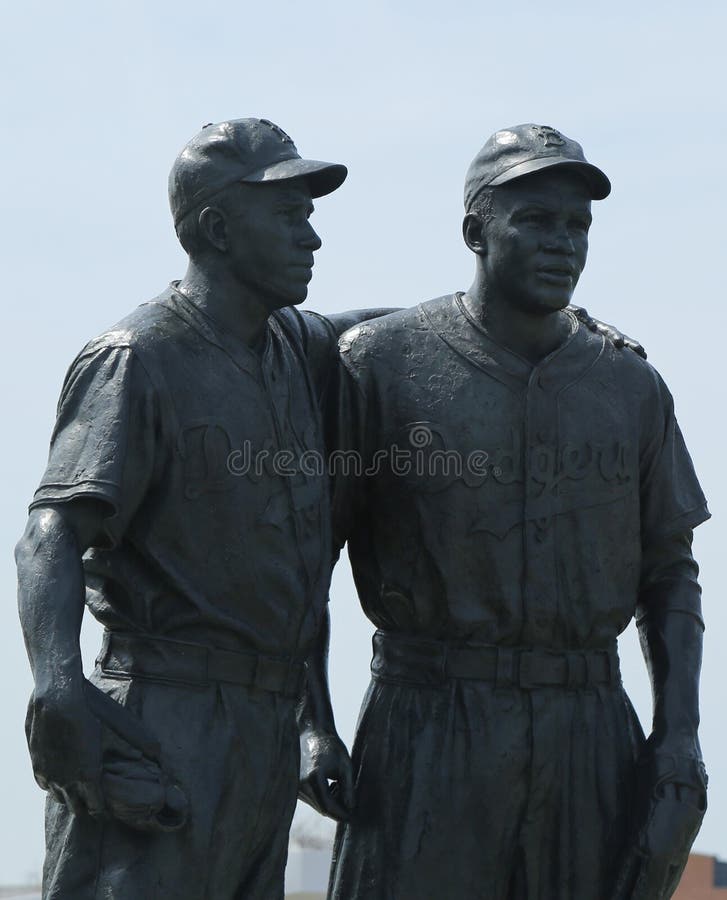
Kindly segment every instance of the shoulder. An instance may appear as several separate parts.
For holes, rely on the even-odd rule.
[[[189,328],[164,302],[167,291],[152,300],[142,304],[118,322],[90,341],[83,350],[90,352],[108,349],[125,349],[140,351],[179,336],[179,332],[188,332]]]
[[[599,336],[604,345],[603,356],[604,361],[617,372],[622,378],[639,383],[650,383],[661,378],[652,363],[627,346],[617,347],[606,337]],[[588,330],[581,325],[582,330]]]
[[[609,377],[603,379],[605,385],[608,381],[621,394],[629,397],[632,402],[641,407],[642,411],[647,412],[673,405],[671,394],[661,375],[652,363],[627,347],[618,348],[610,341],[604,338],[603,352],[601,358],[601,366],[595,370],[602,378],[606,371]]]
[[[450,307],[452,302],[452,295],[447,295],[373,319],[362,322],[344,333],[339,340],[339,349],[343,359],[362,361],[369,358],[405,353],[412,344],[428,336],[430,332],[430,316]]]
[[[163,294],[153,300],[142,304],[118,322],[89,341],[77,355],[69,367],[64,384],[64,392],[73,385],[95,379],[118,385],[122,379],[126,382],[129,378],[156,381],[151,371],[160,365],[158,349],[163,342],[167,346],[185,326],[173,312],[164,305]]]
[[[314,311],[307,310],[301,311],[294,307],[285,307],[274,312],[271,319],[282,331],[290,343],[304,352],[327,350],[331,354],[335,348],[337,338],[335,331],[326,317]]]

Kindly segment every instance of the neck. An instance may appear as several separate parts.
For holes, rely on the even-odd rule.
[[[242,284],[227,271],[216,271],[201,267],[191,259],[184,277],[179,284],[179,290],[198,308],[223,328],[251,347],[255,347],[262,339],[270,313],[269,309],[258,294]]]
[[[464,297],[464,305],[495,342],[524,358],[534,365],[540,362],[566,340],[570,329],[569,319],[563,310],[543,313],[530,311],[514,304],[492,290],[488,290],[483,280],[477,278]]]

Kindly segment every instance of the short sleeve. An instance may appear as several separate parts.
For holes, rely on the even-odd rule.
[[[705,497],[698,481],[692,461],[675,417],[673,399],[668,389],[658,374],[654,373],[657,380],[658,402],[652,405],[653,416],[647,417],[648,429],[642,440],[642,451],[640,461],[640,495],[642,544],[646,546],[660,540],[684,533],[710,518]]]
[[[46,471],[29,508],[81,498],[95,498],[111,506],[111,513],[105,522],[106,538],[111,546],[116,545],[143,499],[154,476],[157,436],[157,399],[151,383],[142,365],[129,346],[102,347],[82,352],[72,365],[66,377],[59,402]]]
[[[372,407],[369,401],[371,389],[366,376],[369,372],[356,364],[355,337],[350,332],[339,340],[340,353],[337,369],[335,402],[329,406],[329,467],[332,478],[332,525],[335,551],[339,552],[354,531],[365,519],[367,474],[370,464],[370,444],[375,441],[376,428],[372,418]]]
[[[363,322],[382,317],[397,311],[399,308],[377,307],[349,311],[325,316],[312,311],[298,312],[308,364],[321,408],[330,403],[338,388],[336,381],[339,337]]]
[[[338,338],[333,326],[325,316],[305,310],[300,316],[306,358],[320,408],[323,409],[330,402],[331,394],[335,392],[335,374],[338,352],[337,346]]]

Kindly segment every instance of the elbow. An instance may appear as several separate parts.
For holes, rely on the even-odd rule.
[[[28,569],[37,549],[39,541],[37,516],[31,512],[23,534],[15,545],[14,556],[18,572],[19,580],[23,575]]]

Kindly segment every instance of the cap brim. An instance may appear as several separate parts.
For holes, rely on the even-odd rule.
[[[591,190],[592,199],[599,200],[606,198],[611,192],[611,183],[607,176],[595,166],[589,163],[567,158],[552,156],[554,157],[541,157],[520,163],[502,173],[490,182],[488,186],[498,186],[518,178],[554,167],[561,167],[570,169],[583,175]]]
[[[297,158],[287,160],[280,161],[246,176],[241,180],[245,182],[258,183],[289,180],[296,178],[304,178],[309,184],[312,198],[326,195],[336,190],[344,181],[347,176],[348,171],[345,165]]]

